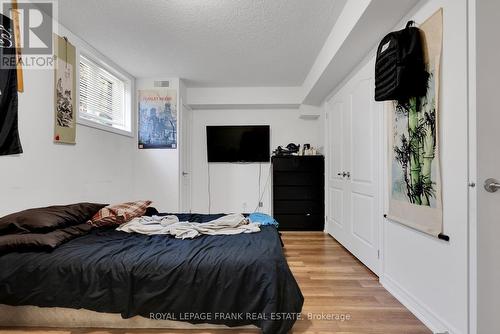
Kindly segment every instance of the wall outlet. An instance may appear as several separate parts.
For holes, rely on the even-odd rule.
[[[263,207],[263,202],[259,202],[258,206],[261,208]]]
[[[247,209],[247,202],[243,202],[242,205],[243,212],[245,213]]]

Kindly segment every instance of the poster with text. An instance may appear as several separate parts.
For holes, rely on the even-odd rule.
[[[140,90],[138,95],[139,101],[139,109],[138,122],[139,126],[138,145],[139,149],[177,149],[177,91],[174,89],[151,89],[149,90]]]
[[[440,106],[439,101],[440,66],[442,47],[442,10],[439,10],[419,27],[423,33],[425,59],[427,70],[429,74],[428,88],[426,96],[411,99],[406,103],[390,103],[390,110],[389,167],[389,207],[388,218],[433,236],[437,236],[443,231],[442,214],[442,188],[440,170],[439,123]]]

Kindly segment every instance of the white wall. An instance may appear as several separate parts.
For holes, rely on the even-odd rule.
[[[132,162],[132,154],[135,148],[133,138],[115,134],[77,124],[77,145],[54,144],[54,73],[50,70],[24,70],[25,93],[19,94],[19,128],[24,153],[18,156],[0,156],[0,216],[26,208],[83,201],[110,203],[120,202],[125,200],[138,199],[132,190],[134,174]],[[60,26],[59,34],[68,36],[70,41],[77,46],[82,46],[109,64],[114,64],[95,50]]]
[[[287,106],[298,106],[302,103],[304,94],[302,87],[195,87],[186,89],[187,97],[187,103],[194,109],[231,109],[231,106],[249,106],[253,105],[268,106],[283,106],[284,109]]]
[[[382,248],[383,258],[381,283],[434,331],[456,333],[467,333],[468,327],[468,245],[468,211],[467,184],[468,180],[467,129],[467,79],[467,0],[430,0],[421,2],[419,6],[408,18],[413,17],[417,23],[421,23],[441,7],[444,9],[444,34],[441,85],[440,135],[444,221],[444,230],[451,238],[449,243],[439,240],[396,223],[386,221],[383,226],[383,243]],[[404,21],[397,28],[404,27]],[[356,70],[350,77],[356,76]]]
[[[322,146],[322,119],[314,120],[299,120],[299,111],[291,109],[242,109],[238,110],[194,110],[192,141],[193,149],[192,156],[193,212],[208,212],[208,169],[206,145],[206,125],[271,125],[271,147],[273,151],[279,145],[284,147],[291,142],[299,144],[309,143],[315,147]],[[211,185],[211,212],[225,213],[232,212],[253,212],[257,206],[259,196],[258,192],[259,185],[258,180],[259,164],[248,164],[210,163]],[[264,207],[259,210],[270,214],[272,206],[270,200],[270,181],[263,197]],[[262,192],[270,171],[270,163],[263,163],[261,167],[262,171],[261,184]]]
[[[53,88],[54,73],[49,70],[24,70],[25,92],[19,95],[19,125],[24,154],[17,156],[0,157],[0,216],[26,208],[83,201],[114,203],[142,199],[152,200],[155,207],[164,212],[177,212],[179,207],[179,167],[178,150],[165,150],[161,149],[141,150],[137,149],[137,136],[129,137],[77,124],[77,145],[53,144],[53,119],[54,115]],[[68,36],[70,41],[77,47],[81,46],[106,63],[113,66],[117,65],[61,26],[58,34]],[[136,89],[154,88],[154,80],[169,80],[172,87],[179,91],[179,79],[159,78],[137,79]],[[132,112],[137,113],[135,97],[132,103]]]
[[[160,212],[178,212],[179,208],[179,149],[137,149],[137,140],[134,145],[133,166],[135,172],[134,185],[134,193],[136,197],[145,198],[153,201],[153,206],[157,208]],[[177,112],[179,112],[179,98],[180,84],[179,79],[165,78],[141,78],[136,80],[136,90],[149,89],[154,89],[154,81],[170,81],[170,88],[177,90]],[[177,134],[179,134],[180,125],[178,116],[178,129]]]

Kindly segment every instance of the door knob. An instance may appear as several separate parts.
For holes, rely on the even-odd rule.
[[[500,182],[495,179],[491,178],[490,178],[486,180],[484,184],[484,187],[487,192],[493,193],[500,189]]]
[[[347,173],[344,173],[347,178],[350,178],[351,176],[350,172],[345,172]]]
[[[187,172],[182,172],[182,175],[185,176],[189,175],[189,173]]]

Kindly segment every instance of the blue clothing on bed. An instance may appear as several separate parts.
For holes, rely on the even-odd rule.
[[[254,223],[258,223],[263,226],[272,225],[274,225],[277,229],[279,225],[277,221],[272,217],[266,214],[256,212],[251,214],[248,217],[249,220]]]

